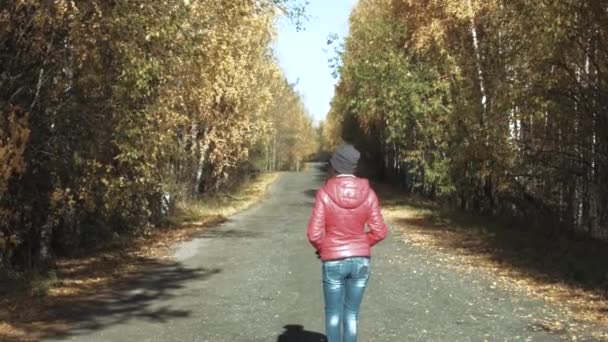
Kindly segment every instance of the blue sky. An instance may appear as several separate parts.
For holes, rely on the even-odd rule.
[[[306,106],[316,122],[323,121],[328,111],[330,102],[334,92],[334,86],[337,80],[333,78],[332,73],[328,60],[334,56],[333,47],[327,45],[328,36],[333,33],[338,34],[341,39],[348,33],[348,19],[351,11],[358,0],[310,0],[307,10],[308,20],[304,25],[306,29],[298,32],[293,24],[285,20],[279,20],[278,26],[279,30],[278,38],[274,48],[280,64],[290,82],[297,82],[296,90],[302,94]]]

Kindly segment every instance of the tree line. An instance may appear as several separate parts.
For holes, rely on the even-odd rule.
[[[355,143],[373,166],[362,170],[369,175],[387,178],[409,191],[436,198],[469,211],[520,218],[530,226],[543,224],[548,233],[578,233],[601,238],[608,238],[608,3],[600,0],[579,1],[575,0],[424,0],[360,0],[350,19],[350,33],[339,50],[340,58],[336,71],[340,78],[330,112],[323,128],[324,145],[335,146],[342,139]]]
[[[302,18],[303,8],[290,0],[263,0],[67,1],[0,1],[0,259],[4,268],[42,265],[54,255],[65,255],[123,234],[139,234],[153,229],[178,201],[221,190],[257,171],[295,168],[305,156],[314,152],[314,128],[300,96],[282,74],[271,48],[275,36],[277,15],[288,15],[297,23]]]

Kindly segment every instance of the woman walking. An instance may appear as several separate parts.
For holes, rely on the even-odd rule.
[[[370,274],[370,248],[385,238],[387,229],[380,212],[377,196],[371,188],[367,179],[359,178],[354,175],[356,166],[360,156],[359,152],[351,145],[344,145],[337,149],[330,161],[332,176],[317,193],[313,211],[307,229],[307,235],[310,242],[318,252],[322,261],[322,274],[325,305],[325,323],[328,342],[355,342],[357,338],[357,329],[359,309]],[[365,225],[369,227],[365,232]]]

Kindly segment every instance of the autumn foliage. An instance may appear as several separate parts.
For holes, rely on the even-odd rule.
[[[312,124],[299,96],[281,73],[271,49],[278,12],[298,17],[302,9],[288,0],[256,1],[251,0],[85,1],[41,1],[20,0],[1,2],[0,11],[0,240],[12,242],[0,244],[3,266],[31,266],[47,260],[54,254],[69,254],[121,235],[147,232],[179,201],[222,189],[260,170],[293,169],[315,149]]]
[[[548,233],[576,232],[595,237],[608,237],[608,6],[605,1],[451,0],[360,0],[351,17],[351,31],[344,44],[339,68],[340,81],[324,131],[326,143],[336,145],[341,138],[355,142],[368,158],[368,168],[361,171],[390,179],[407,190],[443,200],[462,209],[493,215],[503,215],[522,219],[528,226],[543,225]]]

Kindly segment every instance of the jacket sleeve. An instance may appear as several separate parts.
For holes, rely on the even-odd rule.
[[[378,200],[377,196],[373,190],[370,191],[371,211],[367,223],[369,230],[367,234],[368,241],[371,247],[384,239],[387,234],[387,227],[380,211]]]
[[[323,200],[323,197],[325,194],[323,189],[318,189],[316,196],[314,206],[312,213],[310,217],[307,229],[307,236],[309,241],[314,247],[318,251],[320,251],[321,246],[323,239],[325,235],[325,204]]]

